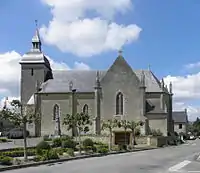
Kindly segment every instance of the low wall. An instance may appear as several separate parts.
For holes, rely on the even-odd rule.
[[[136,143],[139,144],[147,144],[147,137],[145,136],[142,136],[134,138],[136,139]]]
[[[168,139],[168,137],[164,136],[152,137],[154,136],[150,136],[148,137],[147,138],[147,144],[153,146],[159,147],[163,147],[163,146],[167,145]]]
[[[82,142],[84,139],[89,138],[96,142],[109,143],[109,137],[107,136],[81,136],[81,138]]]

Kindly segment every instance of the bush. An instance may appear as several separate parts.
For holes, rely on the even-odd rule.
[[[67,150],[67,154],[70,156],[74,157],[74,150],[70,148],[68,149]]]
[[[62,148],[68,148],[75,149],[76,145],[76,142],[71,139],[67,139],[69,140],[62,141]]]
[[[113,151],[119,151],[120,150],[118,145],[113,145],[112,148]]]
[[[98,146],[97,147],[97,152],[103,154],[109,153],[107,152],[109,151],[108,148],[104,145],[100,145]]]
[[[44,153],[41,151],[46,150],[50,150],[51,148],[52,147],[48,144],[49,143],[45,141],[41,141],[38,145],[37,143],[36,149],[36,153],[40,155]]]
[[[59,157],[56,151],[54,150],[50,150],[45,154],[47,154],[47,158],[48,160],[59,159]]]
[[[5,138],[0,138],[0,143],[4,143],[9,141]]]
[[[64,149],[62,148],[55,148],[54,151],[60,155],[63,155]]]
[[[2,156],[17,157],[23,157],[24,155],[24,150],[20,149],[21,150],[15,150],[11,151],[1,152]],[[28,149],[27,151],[27,155],[30,156],[32,156],[36,154],[36,150],[34,149]]]
[[[67,140],[72,140],[72,137],[71,137],[67,135],[62,135],[61,137],[62,141]]]
[[[60,138],[56,138],[54,139],[53,140],[53,147],[61,147],[62,141],[62,139]]]
[[[0,159],[1,166],[2,165],[12,165],[13,164],[12,160],[13,161],[12,157],[5,156],[1,156]]]
[[[152,129],[150,134],[153,136],[163,136],[163,133],[159,130],[161,129],[155,129],[157,130],[153,129]]]
[[[83,143],[83,147],[85,150],[92,149],[94,145],[94,141],[93,143],[92,139],[88,138],[84,140]]]

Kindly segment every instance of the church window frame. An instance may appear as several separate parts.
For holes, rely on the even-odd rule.
[[[122,93],[123,92],[118,92],[116,96],[116,115],[123,115],[124,109],[124,97]]]
[[[86,103],[83,107],[83,112],[84,114],[88,114],[89,110],[89,107]]]
[[[55,104],[53,108],[53,121],[57,121],[60,117],[60,108],[58,104]]]

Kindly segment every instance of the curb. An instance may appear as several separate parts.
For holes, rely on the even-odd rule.
[[[88,158],[97,157],[101,157],[109,155],[121,154],[126,153],[131,153],[141,151],[157,149],[159,148],[142,148],[144,149],[140,148],[142,149],[138,149],[131,151],[125,151],[113,152],[105,154],[98,154],[100,153],[90,155],[78,156],[76,157],[66,158],[55,160],[51,160],[40,162],[29,163],[20,165],[8,166],[2,167],[0,168],[0,172],[11,170],[18,169],[26,168],[30,167],[34,167],[42,165],[46,165],[48,164],[64,162],[68,161],[79,160]]]

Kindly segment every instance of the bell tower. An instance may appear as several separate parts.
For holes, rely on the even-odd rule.
[[[38,81],[40,85],[47,80],[53,78],[52,72],[49,61],[43,53],[41,47],[42,46],[38,28],[37,27],[37,20],[36,22],[36,29],[35,34],[32,39],[32,48],[26,53],[23,56],[19,63],[20,63],[21,67],[21,82],[20,86],[21,92],[20,90],[21,96],[21,100],[22,104],[27,104],[30,98],[36,91],[35,86]]]

